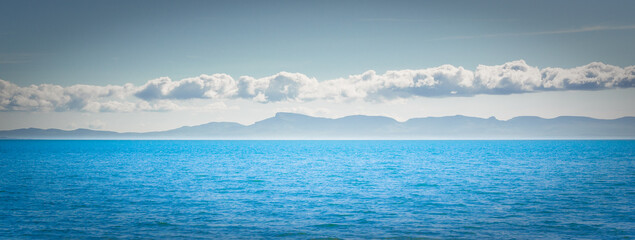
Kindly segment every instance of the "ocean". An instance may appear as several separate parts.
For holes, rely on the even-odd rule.
[[[275,239],[305,239],[328,238],[353,239],[429,239],[627,239],[635,237],[635,141],[285,141],[130,141],[0,140],[0,238],[7,239]]]

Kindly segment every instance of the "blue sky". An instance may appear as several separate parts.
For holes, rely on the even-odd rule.
[[[475,72],[479,65],[494,66],[520,60],[532,67],[569,69],[597,62],[617,67],[619,72],[635,64],[635,1],[30,1],[3,1],[0,10],[0,78],[18,87],[45,84],[67,87],[78,84],[99,86],[132,84],[137,87],[145,86],[152,80],[167,76],[172,81],[208,74],[226,73],[237,81],[242,75],[260,79],[283,72],[300,73],[319,82],[356,75],[372,70],[381,75],[388,70],[427,69],[448,64]],[[388,115],[398,118],[406,118],[415,114],[393,113],[382,110],[386,106],[373,100],[347,104],[350,108],[332,112],[336,107],[327,103],[317,106],[309,105],[304,97],[290,98],[292,102],[264,103],[250,103],[240,99],[220,100],[207,94],[190,100],[162,95],[163,104],[224,106],[222,111],[199,117],[196,122],[181,121],[173,110],[162,113],[142,113],[133,109],[120,116],[134,121],[144,114],[164,114],[172,124],[145,128],[112,124],[108,129],[158,129],[181,125],[179,121],[194,124],[214,120],[249,119],[242,122],[250,122],[268,116],[281,109],[309,109],[319,115],[315,109],[326,109],[325,116],[338,116],[353,113]],[[19,123],[63,128],[86,127],[90,121],[103,121],[106,113],[79,110],[67,106],[46,108],[7,108],[0,115],[9,122],[0,128],[24,127]],[[388,97],[390,101],[406,101],[402,112],[424,101],[441,101],[444,111],[417,112],[418,116],[449,114],[509,117],[517,115],[538,115],[547,117],[558,115],[558,108],[532,111],[491,110],[488,102],[483,102],[478,113],[466,112],[449,97],[438,99],[416,93],[416,99]],[[594,102],[607,101],[603,94],[619,96],[611,113],[601,113],[602,107],[571,112],[570,109],[584,108],[574,104],[560,107],[562,114],[583,115],[606,118],[633,115],[624,101],[633,99],[632,82],[627,79],[616,91],[611,87],[596,89],[602,93],[581,93],[595,96]],[[36,120],[45,115],[55,115],[62,122],[77,118],[77,113],[88,119],[72,126],[48,125]],[[590,98],[571,91],[590,89],[573,88],[554,94],[553,99]],[[520,93],[528,98],[534,97],[533,88],[505,92],[494,102],[518,97],[509,95]],[[475,91],[460,97],[470,100],[480,99],[479,95],[493,92]],[[137,99],[156,105],[153,99]],[[256,92],[248,97],[258,98]],[[264,94],[271,99],[276,96]]]
[[[282,71],[299,72],[324,80],[359,73],[371,69],[381,72],[396,69],[415,69],[451,64],[472,69],[479,64],[491,65],[522,59],[535,66],[572,67],[598,61],[619,66],[635,64],[635,19],[632,15],[635,5],[632,1],[329,1],[45,1],[4,1],[0,14],[0,77],[22,85],[36,83],[79,84],[106,84],[141,83],[157,77],[166,76],[176,79],[202,74],[225,73],[235,76],[246,75],[262,77]],[[627,30],[603,30],[562,34],[522,35],[529,33],[573,30],[594,27],[615,27],[632,26]]]

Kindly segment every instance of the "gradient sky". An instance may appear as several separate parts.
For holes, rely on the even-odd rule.
[[[361,74],[370,69],[382,75],[388,70],[427,69],[447,64],[476,72],[478,65],[494,66],[520,60],[532,67],[569,69],[597,62],[616,67],[618,72],[635,64],[635,1],[28,1],[2,1],[0,11],[0,78],[19,87],[46,84],[67,87],[79,84],[101,86],[131,84],[139,88],[153,79],[168,77],[173,81],[208,74],[224,73],[236,79],[246,75],[259,80],[281,72],[300,73],[319,82]],[[286,98],[280,101],[259,102],[244,98],[214,98],[161,96],[161,100],[187,108],[164,110],[90,111],[86,108],[60,107],[6,107],[0,114],[0,130],[25,127],[86,128],[124,131],[140,131],[159,130],[214,121],[235,121],[247,124],[271,116],[278,111],[298,112],[316,116],[336,117],[354,114],[384,115],[403,120],[413,117],[453,115],[459,114],[482,117],[494,116],[504,119],[522,115],[549,117],[572,115],[611,118],[635,115],[632,80],[626,79],[617,87],[510,92],[489,94],[486,90],[460,96],[430,96],[417,93],[402,97],[374,101],[367,98],[336,102],[326,99]],[[0,96],[6,103],[17,95],[5,88]],[[153,105],[158,100],[129,95],[135,102],[146,101]]]

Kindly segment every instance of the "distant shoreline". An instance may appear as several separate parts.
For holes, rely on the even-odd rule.
[[[80,140],[583,140],[622,140],[635,139],[635,117],[625,117],[609,120],[580,117],[565,116],[548,119],[530,116],[513,118],[508,120],[499,120],[495,118],[481,118],[461,116],[414,118],[401,122],[388,117],[355,115],[335,119],[315,117],[292,113],[278,113],[274,116],[249,125],[244,125],[232,122],[215,122],[194,126],[186,126],[165,131],[145,132],[120,132],[83,129],[70,130],[30,128],[0,131],[0,139],[57,139]]]

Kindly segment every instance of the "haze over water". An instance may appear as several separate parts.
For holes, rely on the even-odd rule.
[[[619,239],[635,237],[635,141],[0,141],[0,235],[9,238],[129,238],[176,239],[259,238],[304,239],[332,237],[349,239],[422,237],[426,238],[517,239],[552,238]]]

